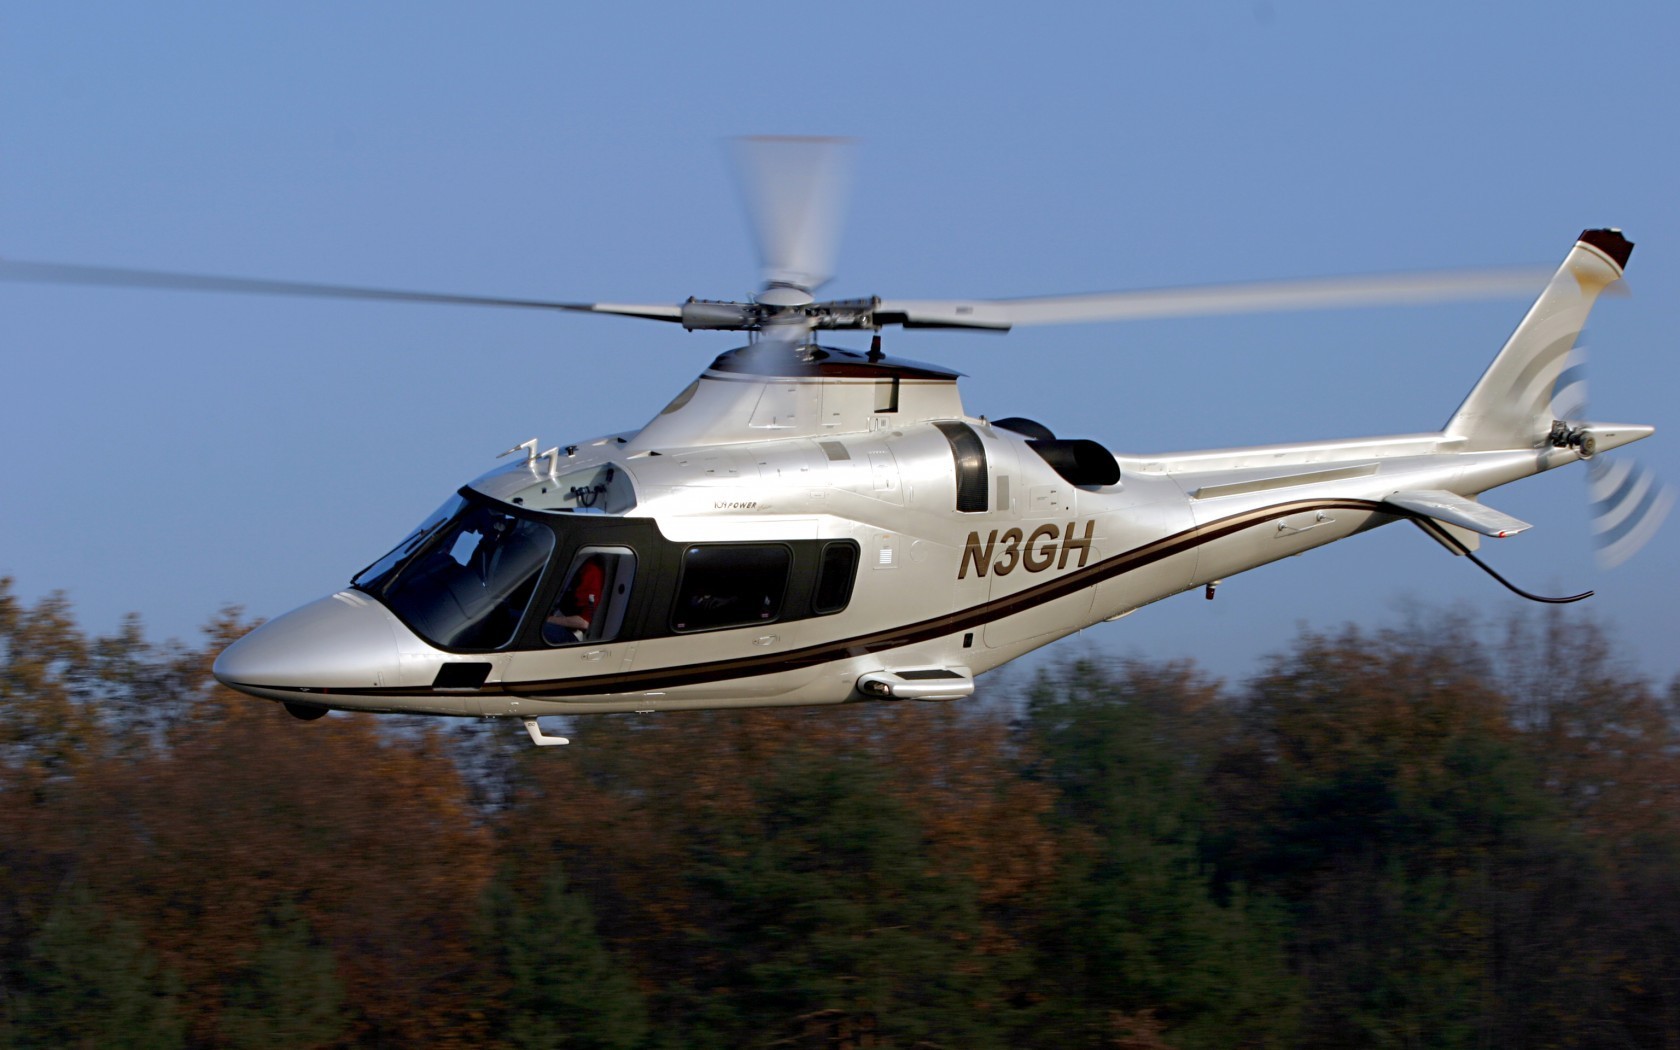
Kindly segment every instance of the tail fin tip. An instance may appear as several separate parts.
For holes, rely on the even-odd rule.
[[[1577,241],[1597,250],[1614,263],[1618,271],[1624,271],[1630,258],[1635,243],[1627,240],[1619,228],[1584,229]]]

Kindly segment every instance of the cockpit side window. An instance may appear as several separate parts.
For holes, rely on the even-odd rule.
[[[545,645],[556,646],[612,641],[621,630],[636,567],[634,552],[622,547],[584,547],[576,553],[559,592],[544,619],[542,635]]]
[[[394,579],[384,586],[381,597],[390,609],[425,639],[443,648],[490,651],[511,642],[555,543],[554,531],[540,522],[510,515],[487,505],[469,504],[440,530],[421,552],[397,569]]]

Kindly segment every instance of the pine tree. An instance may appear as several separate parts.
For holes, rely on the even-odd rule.
[[[1043,757],[1035,773],[1058,790],[1068,856],[1050,894],[1040,938],[1047,1002],[1037,1044],[1102,1042],[1116,1017],[1155,1017],[1167,1041],[1178,1047],[1288,1045],[1299,1004],[1299,989],[1288,973],[1283,924],[1274,904],[1250,899],[1239,884],[1217,895],[1201,848],[1209,811],[1203,780],[1217,744],[1221,715],[1216,690],[1185,666],[1126,664],[1115,674],[1088,660],[1040,677],[1028,696],[1027,725]]]
[[[795,750],[773,758],[754,785],[758,806],[743,818],[718,821],[695,847],[688,881],[701,897],[697,955],[710,965],[687,992],[683,1039],[688,1045],[735,1046],[801,1037],[812,1023],[851,1033],[868,1032],[883,1045],[1000,1046],[1000,1027],[981,1007],[994,1002],[985,959],[976,952],[980,930],[974,886],[965,879],[936,873],[920,828],[907,809],[885,790],[883,772],[861,756]]]
[[[163,1050],[184,1045],[184,1031],[178,1012],[179,982],[160,966],[155,955],[147,948],[136,925],[106,912],[79,883],[60,894],[32,941],[6,1010],[11,1038],[17,1047],[84,1048],[88,1050]]]
[[[298,1050],[329,1045],[344,1033],[347,1021],[342,1009],[343,991],[335,972],[333,952],[315,941],[309,925],[290,900],[281,900],[265,924],[253,959],[228,986],[227,1001],[217,1022],[222,1044],[236,1050],[268,1048],[275,1050]]]
[[[510,870],[503,870],[486,888],[482,902],[479,955],[486,965],[488,991],[483,1006],[492,1036],[519,1050],[628,1050],[639,1045],[647,1032],[646,1004],[626,969],[601,942],[587,900],[568,889],[565,877],[557,868],[539,878],[524,883]]]

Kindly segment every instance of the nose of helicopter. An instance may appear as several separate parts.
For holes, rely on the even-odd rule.
[[[292,689],[375,688],[393,683],[398,665],[398,631],[404,628],[381,604],[355,591],[343,591],[301,607],[262,625],[223,651],[213,664],[213,675],[226,686],[248,692],[253,688]]]

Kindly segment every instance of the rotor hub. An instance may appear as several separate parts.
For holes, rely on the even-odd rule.
[[[814,300],[810,290],[799,286],[785,283],[771,283],[754,299],[758,304],[776,308],[793,308],[811,305]]]

